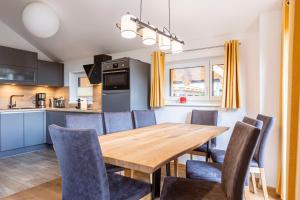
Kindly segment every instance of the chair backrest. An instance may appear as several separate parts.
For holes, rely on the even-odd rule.
[[[242,121],[243,122],[253,126],[260,129],[261,131],[263,124],[264,123],[260,120],[255,119],[245,116]]]
[[[222,186],[226,195],[229,200],[243,200],[243,191],[246,178],[250,162],[253,156],[255,148],[259,138],[260,130],[255,127],[242,122],[237,122],[233,130],[228,146],[225,156],[224,163],[222,169]]]
[[[155,112],[152,110],[134,110],[133,112],[132,110],[134,122],[135,128],[140,128],[148,126],[155,125],[156,123],[156,119]]]
[[[261,131],[261,135],[259,139],[258,144],[255,150],[254,156],[254,160],[258,162],[258,166],[262,168],[263,166],[264,168],[264,160],[265,148],[267,141],[267,139],[270,133],[273,126],[275,120],[274,117],[271,117],[259,114],[257,117],[257,120],[259,120],[263,122],[263,125]]]
[[[206,125],[217,126],[218,122],[218,111],[216,110],[192,110],[191,123],[191,124]],[[211,145],[212,147],[216,147],[216,138],[212,138],[211,141]]]
[[[67,128],[80,129],[95,129],[97,133],[97,135],[101,135],[105,133],[104,132],[103,119],[102,114],[69,114],[71,115],[66,115],[66,126]]]
[[[133,129],[133,125],[132,116],[131,112],[105,112],[103,113],[104,119],[105,129],[106,133],[112,133],[116,132],[129,130]]]
[[[98,141],[97,132],[93,129],[72,129],[64,128],[54,125],[50,125],[49,130],[53,144],[59,163],[62,179],[62,200],[73,199],[71,200],[94,199],[102,199],[106,200],[110,199],[108,180],[100,146]]]

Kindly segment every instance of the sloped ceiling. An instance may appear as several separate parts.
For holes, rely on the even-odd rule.
[[[16,32],[35,46],[53,60],[64,61],[93,55],[99,53],[112,53],[136,49],[143,48],[140,38],[129,40],[122,39],[119,32],[114,25],[120,21],[120,17],[128,11],[136,16],[139,16],[139,0],[40,0],[53,8],[59,16],[61,24],[60,28],[57,34],[51,38],[43,39],[32,36],[25,28],[22,22],[22,9],[33,0],[0,0],[0,19]],[[200,39],[228,34],[239,33],[245,32],[257,18],[260,12],[280,7],[280,0],[171,0],[171,22],[172,32],[174,32],[187,43]],[[143,0],[143,19],[161,28],[168,24],[167,0]]]

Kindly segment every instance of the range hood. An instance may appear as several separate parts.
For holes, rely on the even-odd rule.
[[[85,71],[90,82],[90,84],[98,84],[102,82],[102,62],[109,60],[112,60],[112,57],[108,55],[102,54],[98,55],[95,55],[94,58],[94,64],[91,64],[83,65],[83,67]]]

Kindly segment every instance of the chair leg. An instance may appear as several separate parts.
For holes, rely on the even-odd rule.
[[[151,172],[149,179],[150,184],[152,184],[153,180],[152,182],[152,174]]]
[[[190,160],[193,160],[193,156],[194,155],[190,154]]]
[[[252,182],[253,188],[253,193],[255,193],[256,195],[257,191],[256,183],[255,174],[253,173],[251,173]]]
[[[250,193],[249,186],[250,185],[244,187],[244,199],[246,200],[250,200]]]
[[[134,170],[130,170],[131,174],[130,175],[131,178],[134,178]]]
[[[174,161],[174,176],[177,177],[178,177],[178,159],[177,157]]]
[[[268,200],[268,194],[266,181],[264,168],[260,168],[259,171],[260,169],[260,177],[262,185],[263,192],[264,196],[264,200]]]

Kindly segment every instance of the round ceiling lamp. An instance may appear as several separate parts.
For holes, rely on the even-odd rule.
[[[27,5],[24,9],[22,14],[22,18],[24,25],[29,32],[35,36],[42,38],[48,38],[56,34],[59,28],[60,24],[59,19],[55,12],[48,6],[42,3],[38,2],[34,2]]]

